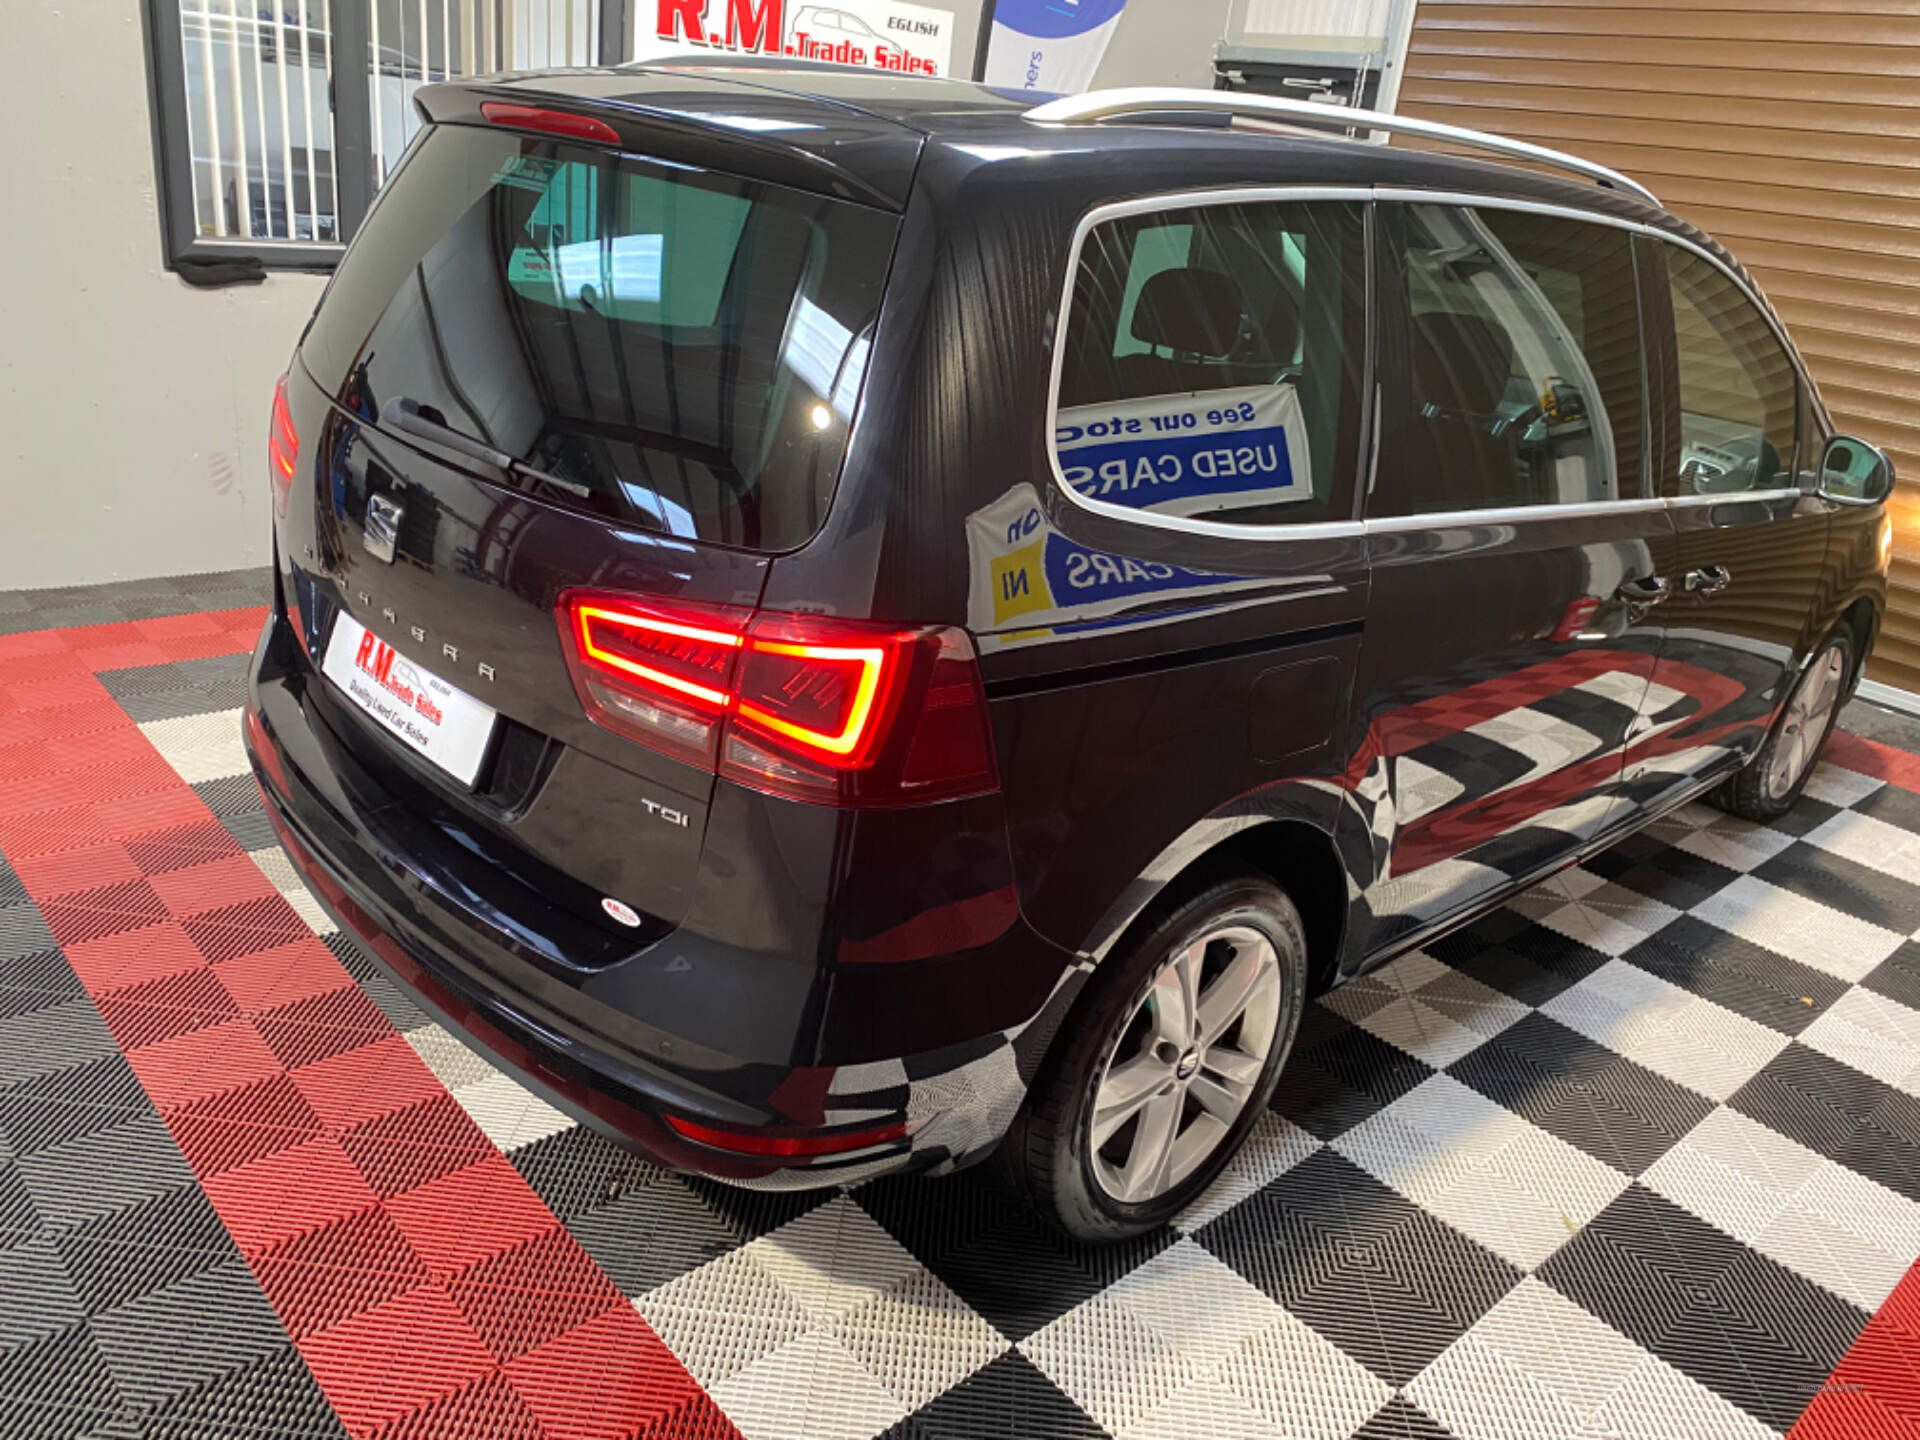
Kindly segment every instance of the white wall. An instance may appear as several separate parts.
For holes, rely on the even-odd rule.
[[[1214,86],[1213,57],[1228,23],[1230,0],[1130,0],[1119,19],[1111,42],[1095,74],[1092,89],[1139,85],[1166,85],[1210,89]]]
[[[136,0],[0,0],[0,133],[11,137],[3,167],[10,213],[0,219],[0,590],[236,568],[268,561],[269,507],[265,438],[272,388],[324,283],[317,275],[272,274],[262,286],[196,291],[162,268],[143,41]]]

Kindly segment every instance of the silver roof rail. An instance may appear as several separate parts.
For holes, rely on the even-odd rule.
[[[1174,113],[1219,114],[1310,127],[1406,134],[1541,164],[1588,178],[1608,187],[1632,193],[1657,206],[1660,202],[1649,189],[1619,172],[1574,155],[1485,132],[1405,116],[1245,92],[1169,87],[1123,87],[1061,97],[1025,111],[1025,119],[1041,123],[1082,124],[1124,117]]]

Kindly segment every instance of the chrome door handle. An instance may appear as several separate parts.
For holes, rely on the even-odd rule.
[[[1685,589],[1689,593],[1701,596],[1713,595],[1727,588],[1731,580],[1731,574],[1725,566],[1710,565],[1689,571],[1684,578]]]
[[[1668,599],[1672,590],[1671,582],[1663,576],[1641,576],[1623,581],[1614,591],[1614,599],[1622,606],[1629,626],[1638,625],[1652,608]]]

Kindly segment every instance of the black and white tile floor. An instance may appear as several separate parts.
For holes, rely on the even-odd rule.
[[[977,1176],[879,1181],[836,1195],[758,1195],[660,1173],[563,1117],[473,1056],[381,981],[303,892],[267,831],[240,752],[237,708],[244,656],[105,672],[118,704],[348,968],[397,1030],[738,1430],[750,1440],[958,1440],[989,1436],[1255,1440],[1769,1437],[1792,1429],[1920,1252],[1920,792],[1829,764],[1785,821],[1758,827],[1697,805],[1311,1007],[1273,1109],[1219,1185],[1169,1231],[1109,1250],[1079,1249],[1054,1237]],[[1909,1351],[1905,1410],[1875,1410],[1920,1427]],[[1797,1436],[1850,1434],[1845,1421],[1804,1422]]]

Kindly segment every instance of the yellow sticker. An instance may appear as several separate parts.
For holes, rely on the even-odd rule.
[[[994,621],[996,628],[1014,618],[1034,611],[1052,608],[1053,602],[1042,567],[1042,549],[1044,541],[1036,542],[992,559],[993,599]]]

